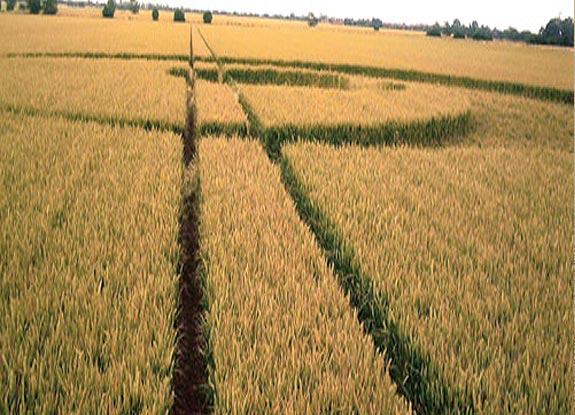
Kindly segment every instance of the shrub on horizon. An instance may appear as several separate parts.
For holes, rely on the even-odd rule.
[[[58,7],[57,0],[43,0],[43,8],[44,14],[49,15],[56,15],[58,11]]]
[[[115,13],[116,5],[115,0],[108,0],[107,4],[103,7],[102,13],[104,18],[113,18]]]
[[[180,9],[176,9],[174,12],[174,22],[185,22],[185,16],[184,12]]]

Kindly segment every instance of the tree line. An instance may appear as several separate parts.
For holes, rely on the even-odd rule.
[[[480,25],[475,20],[469,26],[463,25],[457,18],[450,26],[449,22],[445,22],[442,26],[437,23],[427,28],[427,35],[437,37],[446,36],[450,36],[454,38],[467,38],[490,41],[496,39],[524,42],[532,44],[540,44],[573,47],[574,43],[574,23],[573,18],[569,17],[565,19],[557,18],[550,19],[546,26],[541,28],[537,34],[527,31],[519,31],[512,27],[501,31],[496,28],[492,29],[488,26]]]
[[[442,26],[437,22],[432,26],[420,24],[411,25],[392,23],[384,23],[380,18],[366,19],[353,19],[349,18],[341,19],[331,18],[324,15],[317,17],[310,13],[306,16],[297,16],[293,13],[288,16],[276,15],[271,16],[266,14],[258,17],[307,21],[310,26],[315,26],[321,22],[351,26],[370,27],[377,31],[381,28],[392,29],[425,31],[428,36],[435,37],[447,36],[457,39],[463,39],[467,38],[477,40],[490,41],[497,39],[537,44],[573,47],[574,43],[574,23],[573,18],[569,17],[565,19],[553,18],[535,34],[529,31],[519,31],[512,27],[502,30],[484,25],[480,25],[475,21],[468,25],[463,24],[459,19],[455,19],[451,24],[446,21]],[[141,8],[152,8],[154,21],[158,19],[158,10],[165,10],[174,11],[174,21],[185,21],[185,12],[200,12],[199,10],[183,8],[172,8],[166,5],[141,4],[136,0],[118,3],[114,0],[109,0],[103,9],[103,17],[113,17],[115,9],[127,9],[136,14]],[[58,3],[66,4],[70,7],[98,6],[99,4],[91,1],[57,0],[28,0],[24,3],[13,0],[7,0],[7,11],[14,10],[17,3],[20,9],[28,9],[30,13],[35,14],[42,12],[46,14],[56,14],[58,9]],[[253,13],[230,13],[223,11],[215,11],[214,14],[241,16],[259,16]],[[205,23],[211,23],[211,12],[209,17],[204,15]]]

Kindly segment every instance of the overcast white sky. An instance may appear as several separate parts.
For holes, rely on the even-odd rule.
[[[293,12],[298,15],[306,14],[310,11],[317,15],[322,14],[337,17],[367,18],[378,17],[385,22],[400,23],[423,23],[432,24],[436,21],[442,22],[446,20],[451,22],[458,17],[465,25],[476,19],[481,24],[485,24],[502,29],[512,26],[520,30],[527,29],[535,32],[551,18],[559,15],[563,17],[574,16],[574,0],[476,0],[472,1],[462,0],[414,0],[376,1],[361,0],[343,1],[317,0],[197,0],[155,0],[160,3],[166,2],[174,6],[182,6],[195,9],[225,10],[231,12],[249,12],[287,15]]]

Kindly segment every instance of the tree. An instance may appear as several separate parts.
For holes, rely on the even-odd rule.
[[[547,24],[545,28],[540,31],[540,34],[548,38],[558,38],[562,36],[563,35],[562,30],[562,23],[560,19],[556,18],[550,20]]]
[[[462,29],[462,25],[460,20],[457,18],[455,19],[454,20],[452,26],[452,30],[460,30]]]
[[[308,25],[311,27],[316,27],[319,22],[319,20],[315,17],[313,13],[310,12],[308,15]]]
[[[574,22],[572,18],[568,18],[563,21],[563,38],[564,40],[563,45],[573,47],[574,45]]]
[[[107,4],[103,7],[102,14],[104,18],[113,18],[115,13],[116,7],[116,5],[115,0],[108,0]]]
[[[57,14],[58,10],[57,0],[43,0],[43,6],[44,14],[51,15],[55,15]]]
[[[41,10],[42,7],[41,0],[27,0],[27,7],[29,10],[31,14],[39,14]]]
[[[17,0],[8,0],[7,3],[7,11],[13,11],[15,9],[16,1]]]
[[[437,22],[432,26],[432,27],[427,30],[426,35],[432,37],[441,37],[442,33],[442,32],[441,28]]]
[[[564,46],[573,46],[573,38],[574,34],[573,19],[569,18],[562,20],[559,18],[554,18],[547,23],[546,27],[541,29],[537,38],[535,39],[536,43],[540,43]]]
[[[206,24],[211,24],[213,19],[213,16],[211,12],[209,11],[207,11],[203,13],[203,22]]]
[[[174,22],[185,22],[185,16],[184,12],[180,9],[176,9],[174,12],[174,19],[173,17]]]
[[[492,41],[493,39],[493,35],[489,27],[487,26],[481,26],[481,27],[474,31],[472,35],[472,39],[475,40]]]
[[[378,18],[373,18],[372,21],[372,26],[375,31],[379,31],[383,26],[383,22]]]
[[[140,4],[136,1],[138,0],[130,0],[130,5],[129,7],[132,14],[138,14],[140,9]]]
[[[153,21],[158,21],[159,17],[159,12],[157,8],[154,8],[152,11],[152,15]]]

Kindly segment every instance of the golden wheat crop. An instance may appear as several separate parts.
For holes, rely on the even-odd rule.
[[[393,85],[405,85],[405,88],[391,88],[388,81],[352,81],[354,87],[349,90],[340,90],[300,87],[242,85],[238,87],[266,126],[286,124],[313,125],[332,125],[339,124],[372,125],[384,124],[392,121],[405,123],[429,119],[436,117],[457,115],[468,110],[470,106],[469,94],[464,90],[427,84],[403,83]]]
[[[191,35],[192,39],[192,50],[193,56],[210,57],[211,53],[207,47],[198,30],[197,25],[193,24],[191,29],[192,31]]]
[[[171,379],[176,338],[174,324],[177,297],[178,247],[178,220],[182,167],[180,138],[170,133],[146,132],[142,129],[122,129],[91,123],[68,122],[58,118],[29,117],[0,113],[0,283],[0,384],[0,413],[42,414],[63,413],[168,413],[172,403]]]
[[[305,143],[286,147],[284,151],[311,198],[334,224],[348,246],[352,247],[363,271],[381,291],[388,294],[390,312],[408,334],[440,366],[450,388],[470,391],[477,413],[572,413],[573,343],[572,257],[573,237],[573,157],[571,153],[538,147],[494,148],[455,148],[440,150],[335,148]]]
[[[218,70],[218,66],[217,63],[213,62],[199,61],[195,61],[194,64],[194,69],[197,70]]]
[[[209,378],[215,390],[215,414],[250,414],[273,413],[295,414],[366,413],[396,414],[409,412],[402,400],[398,397],[387,373],[384,357],[376,354],[371,340],[366,337],[340,290],[309,230],[299,220],[293,204],[281,183],[279,169],[271,164],[258,142],[207,138],[200,142],[197,170],[190,170],[187,175],[191,183],[201,182],[200,248],[209,307],[206,319],[214,365]]]
[[[32,109],[43,112],[56,112],[133,120],[149,120],[172,124],[183,125],[185,118],[185,80],[169,75],[167,71],[174,66],[172,62],[155,62],[143,60],[72,59],[50,58],[11,58],[0,60],[0,106],[7,105]]]
[[[491,80],[507,81],[572,90],[574,83],[573,49],[538,47],[502,42],[485,43],[468,40],[440,39],[412,35],[397,31],[376,31],[363,29],[339,30],[334,26],[326,25],[310,28],[303,24],[276,25],[272,27],[227,25],[202,26],[200,29],[218,56],[238,57],[271,60],[303,61],[360,65],[429,72]]]
[[[225,84],[209,82],[201,80],[196,80],[194,86],[194,92],[196,101],[198,125],[209,123],[234,124],[246,124],[247,120],[246,116],[241,107],[235,94],[229,86]]]
[[[522,146],[551,148],[571,152],[573,151],[573,134],[574,116],[573,107],[562,104],[543,102],[526,98],[479,91],[475,91],[470,94],[472,112],[476,123],[475,131],[463,140],[468,144],[483,146],[512,147]]]
[[[3,40],[0,45],[0,54],[15,53],[72,53],[76,52],[146,54],[175,55],[189,56],[190,48],[190,25],[163,21],[158,22],[137,20],[69,17],[40,16],[7,13],[0,15],[0,36]],[[197,55],[201,53],[201,48],[198,47]]]

